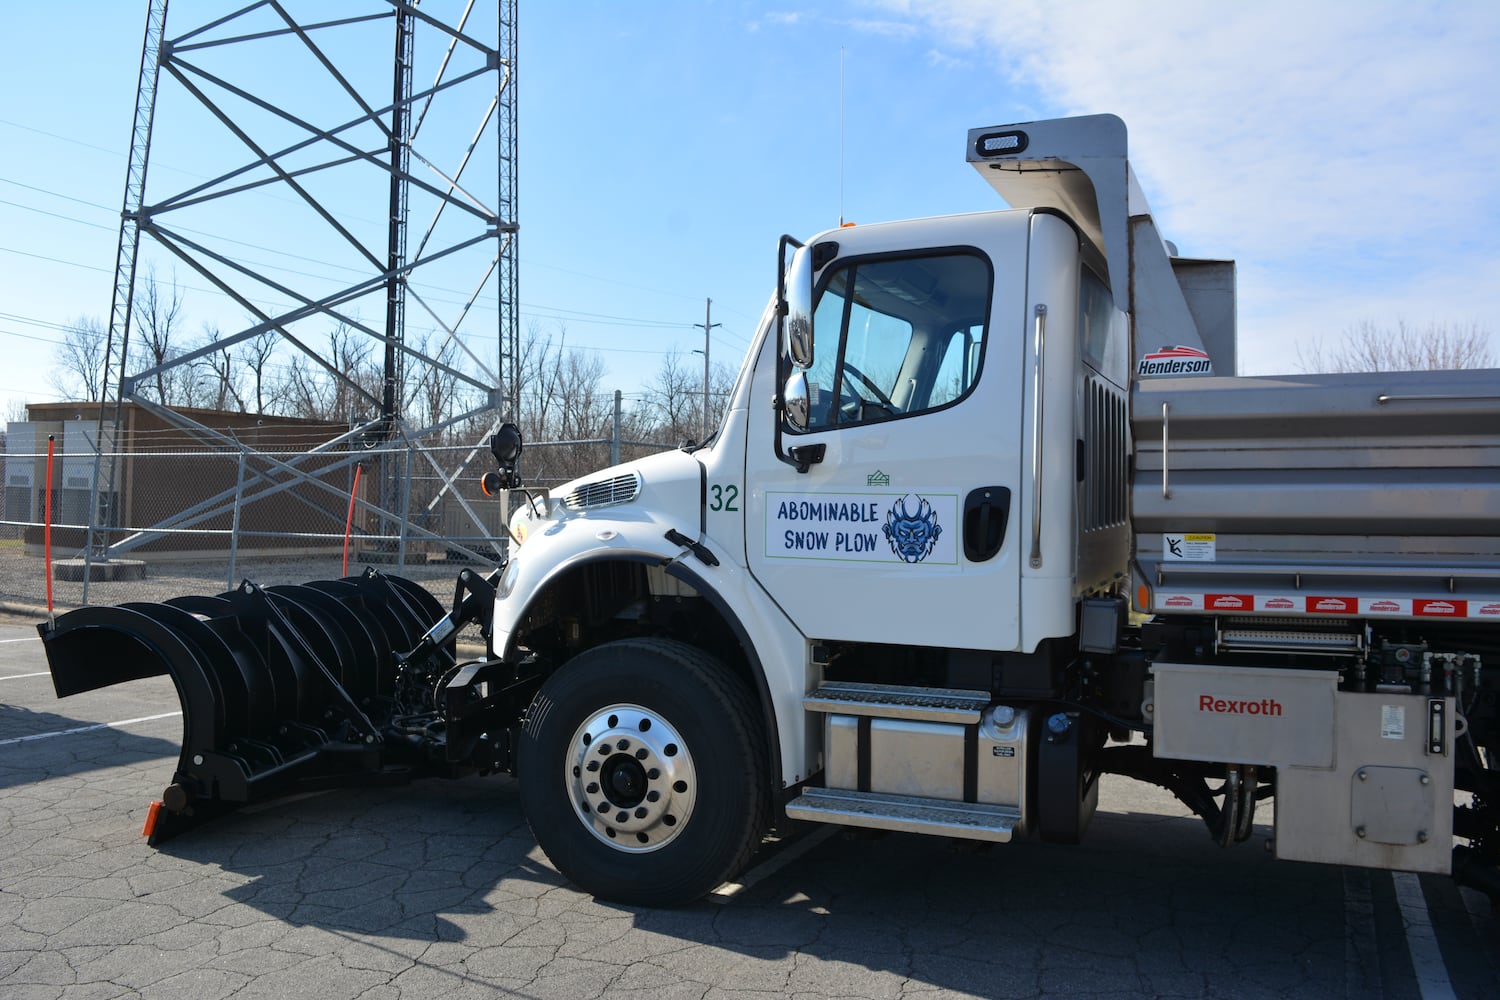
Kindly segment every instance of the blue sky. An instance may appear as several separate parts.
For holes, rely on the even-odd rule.
[[[769,293],[779,235],[807,236],[844,218],[861,222],[1002,207],[963,159],[966,129],[1074,113],[1115,112],[1130,125],[1133,162],[1164,233],[1187,255],[1239,260],[1241,370],[1253,374],[1294,370],[1296,346],[1364,322],[1478,324],[1500,345],[1500,204],[1494,166],[1500,156],[1500,92],[1491,63],[1500,46],[1500,6],[1492,3],[1268,2],[1251,5],[836,0],[797,7],[738,2],[520,2],[520,320],[604,360],[606,388],[638,393],[668,352],[701,349],[704,299],[714,299],[714,360],[737,363]],[[7,13],[12,42],[0,75],[10,99],[0,118],[0,389],[0,404],[53,399],[46,382],[59,325],[84,315],[106,319],[146,3],[142,0],[81,0],[63,7],[26,3]],[[160,159],[162,171],[215,172],[211,151],[179,138]],[[169,36],[238,6],[214,0],[172,0]],[[185,303],[189,330],[221,318],[221,306],[191,293]],[[427,0],[422,9],[452,16],[457,0]],[[371,72],[389,70],[382,47]]]

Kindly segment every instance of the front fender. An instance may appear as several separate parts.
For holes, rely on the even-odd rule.
[[[689,538],[698,537],[693,525],[669,526],[638,510],[622,517],[630,508],[621,508],[615,517],[566,518],[532,534],[505,570],[497,595],[493,623],[494,648],[506,659],[514,659],[520,627],[552,584],[578,568],[615,562],[630,562],[660,567],[669,575],[692,587],[728,625],[745,653],[771,739],[773,766],[780,771],[784,787],[803,781],[815,770],[819,735],[802,706],[802,698],[817,678],[811,677],[806,639],[743,568],[727,557],[726,547],[707,535],[698,544],[719,561],[715,566],[684,545],[670,542],[665,535],[674,528]]]

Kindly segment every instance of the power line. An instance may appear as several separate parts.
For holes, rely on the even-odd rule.
[[[577,322],[595,322],[644,328],[677,329],[692,325],[673,320],[611,315],[522,302],[521,307],[546,318],[567,318]],[[183,226],[182,231],[292,259],[323,265],[338,271],[355,274],[366,273],[358,269]],[[666,291],[555,265],[523,259],[525,266],[544,269],[668,297],[697,298],[686,294]],[[115,210],[107,206],[0,176],[0,181],[21,188],[114,214]],[[107,226],[10,201],[0,201],[5,204],[94,228],[113,230],[116,226]],[[306,277],[328,277],[323,275],[244,258],[234,258],[237,262],[279,269],[285,273]],[[77,141],[1,119],[0,124],[8,124],[66,141]],[[464,295],[461,290],[429,285],[433,289],[455,295]],[[724,332],[748,348],[748,339]],[[457,300],[439,300],[449,304],[460,304]]]
[[[73,223],[107,231],[113,231],[116,227],[107,226],[63,215],[20,203],[0,199],[0,205],[5,205]]]
[[[119,150],[103,147],[41,129],[4,119],[0,119],[0,125],[5,125],[69,143],[109,154],[118,157],[124,156]]]

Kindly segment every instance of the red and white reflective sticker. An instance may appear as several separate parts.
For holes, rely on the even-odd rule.
[[[1199,594],[1171,593],[1155,592],[1155,610],[1204,610],[1204,595]]]
[[[1228,594],[1205,594],[1204,599],[1204,606],[1207,610],[1218,611],[1249,611],[1254,609],[1255,600],[1252,595]]]
[[[1373,616],[1500,620],[1500,598],[1490,597],[1475,599],[1396,597],[1358,597],[1331,595],[1313,595],[1210,593],[1160,590],[1153,592],[1153,611],[1200,611],[1226,614],[1245,613]]]
[[[1286,595],[1256,595],[1254,601],[1256,612],[1284,613],[1301,611],[1303,598]]]

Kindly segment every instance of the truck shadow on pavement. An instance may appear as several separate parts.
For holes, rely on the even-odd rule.
[[[1213,845],[1196,818],[1101,812],[1084,846],[1060,847],[1029,841],[987,847],[901,834],[878,837],[834,835],[725,902],[704,901],[678,910],[652,910],[600,902],[574,889],[548,865],[521,813],[512,780],[489,778],[320,794],[234,813],[163,845],[163,853],[194,866],[227,897],[291,925],[363,940],[402,954],[442,941],[504,967],[571,956],[582,962],[616,962],[657,985],[690,980],[727,988],[835,995],[846,992],[849,966],[860,969],[858,995],[883,995],[912,980],[940,989],[991,996],[1112,992],[1195,995],[1221,990],[1242,995],[1343,995],[1346,984],[1346,932],[1340,869],[1275,862],[1257,846],[1271,831],[1259,826],[1251,842],[1225,851]],[[514,986],[509,975],[486,976],[477,957],[452,979]]]
[[[428,941],[462,941],[500,907],[535,913],[535,898],[566,884],[546,863],[518,806],[515,784],[507,778],[475,778],[456,781],[421,780],[395,788],[346,789],[282,799],[230,813],[160,845],[163,854],[220,870],[229,878],[223,895],[293,925]]]

